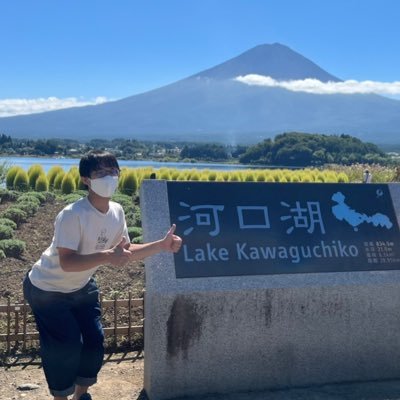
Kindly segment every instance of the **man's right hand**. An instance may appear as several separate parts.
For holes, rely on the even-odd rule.
[[[110,257],[109,261],[112,265],[117,266],[122,266],[128,263],[132,254],[133,253],[125,248],[127,241],[125,237],[122,237],[122,238],[119,244],[109,250],[108,250]]]

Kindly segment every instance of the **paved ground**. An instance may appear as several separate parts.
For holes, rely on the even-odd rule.
[[[344,384],[327,385],[309,388],[303,388],[269,391],[254,393],[246,393],[223,396],[206,396],[195,398],[189,400],[282,400],[400,400],[400,380],[395,381],[375,382]]]
[[[400,379],[397,380],[328,385],[313,387],[246,393],[240,393],[228,395],[213,395],[190,398],[190,400],[328,400],[400,400]],[[143,391],[143,355],[139,353],[131,353],[123,355],[111,355],[106,357],[104,366],[100,374],[98,383],[92,389],[93,400],[148,400]],[[39,360],[24,362],[18,361],[6,368],[0,368],[0,400],[45,400],[50,399]],[[17,387],[25,383],[30,383],[38,386],[36,390],[22,391]],[[187,397],[180,400],[189,400]]]

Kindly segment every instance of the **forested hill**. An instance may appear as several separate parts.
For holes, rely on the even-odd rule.
[[[262,142],[247,148],[246,152],[241,155],[240,162],[247,164],[279,165],[286,166],[299,166],[322,165],[328,163],[338,163],[348,165],[355,163],[388,163],[388,156],[374,144],[363,142],[357,138],[347,135],[342,135],[338,136],[292,132],[278,135],[273,139],[267,139]]]

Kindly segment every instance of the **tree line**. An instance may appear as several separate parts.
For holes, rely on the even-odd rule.
[[[254,145],[231,145],[216,143],[168,142],[149,142],[123,138],[110,140],[96,139],[83,143],[75,140],[63,139],[49,139],[37,140],[12,138],[3,134],[0,135],[0,155],[51,156],[57,156],[80,157],[89,150],[96,149],[108,150],[114,153],[119,159],[140,160],[158,159],[164,161],[197,161],[220,162],[234,162],[246,164],[253,164],[283,166],[319,166],[333,163],[347,165],[358,163],[365,163],[390,164],[391,158],[382,150],[372,143],[367,143],[349,135],[331,135],[290,132],[277,135],[274,139],[267,139]]]

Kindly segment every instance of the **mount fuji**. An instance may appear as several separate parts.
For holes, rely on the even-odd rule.
[[[315,94],[290,90],[280,87],[269,87],[246,84],[235,78],[253,74],[271,78],[278,81],[303,80],[309,78],[325,82],[341,82],[339,78],[325,71],[310,60],[284,45],[276,43],[257,46],[223,63],[163,87],[115,101],[92,106],[79,107],[35,114],[0,118],[0,132],[14,137],[33,138],[66,138],[83,140],[94,138],[108,138],[122,137],[143,140],[209,141],[229,143],[254,143],[280,133],[292,131],[328,134],[350,134],[363,140],[378,143],[400,143],[400,101],[373,94]]]

